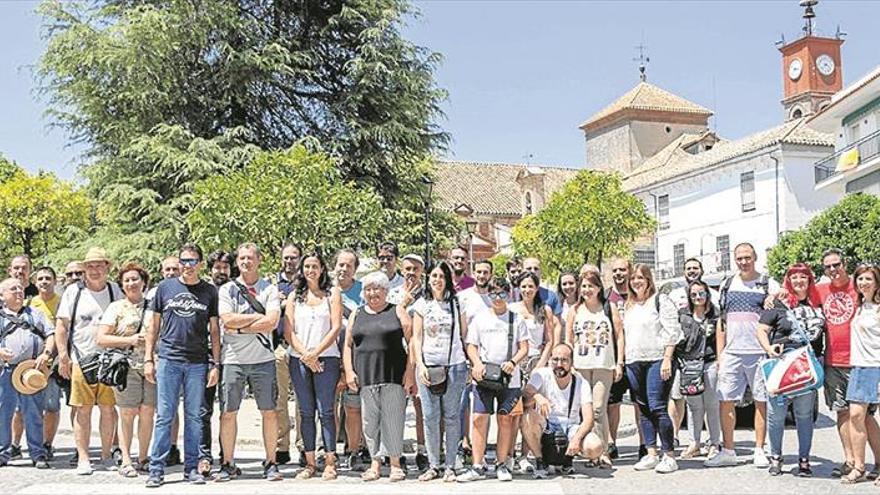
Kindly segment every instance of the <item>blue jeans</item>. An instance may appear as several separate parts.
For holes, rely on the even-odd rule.
[[[301,418],[300,425],[300,437],[303,443],[305,452],[314,452],[316,448],[316,437],[317,433],[315,423],[316,410],[320,418],[321,424],[323,444],[327,449],[327,453],[335,453],[336,439],[336,423],[334,411],[336,386],[340,377],[340,361],[338,357],[323,357],[318,359],[323,365],[324,372],[314,373],[297,358],[291,357],[289,363],[291,381],[294,389]]]
[[[46,460],[46,452],[43,446],[43,425],[44,391],[29,395],[20,394],[12,385],[11,378],[14,367],[0,366],[0,463],[8,462],[10,458],[12,419],[17,407],[20,408],[25,425],[29,455],[32,461]]]
[[[799,458],[809,458],[814,428],[813,421],[813,410],[817,395],[816,390],[811,392],[791,398],[785,398],[781,396],[773,397],[768,397],[767,403],[768,413],[768,431],[772,456],[781,456],[786,413],[788,403],[792,404],[796,425],[798,441]]]
[[[172,441],[171,436],[171,427],[177,409],[182,388],[184,409],[183,420],[184,442],[184,474],[197,468],[202,430],[200,415],[205,393],[208,365],[204,363],[193,363],[174,361],[160,358],[157,362],[156,374],[157,390],[157,413],[150,453],[150,476],[164,476],[166,461]]]
[[[637,362],[626,365],[627,377],[629,381],[632,395],[640,410],[640,425],[644,438],[646,447],[655,448],[658,434],[660,438],[662,452],[673,452],[673,425],[668,413],[668,402],[673,382],[672,375],[667,381],[662,379],[660,373],[662,360],[646,362]]]
[[[440,419],[442,415],[445,432],[446,462],[448,467],[452,467],[456,449],[461,438],[461,423],[459,415],[462,394],[466,385],[468,369],[465,362],[451,366],[447,371],[447,389],[442,396],[432,394],[427,386],[418,380],[418,390],[421,401],[428,458],[431,467],[440,468],[441,426]]]

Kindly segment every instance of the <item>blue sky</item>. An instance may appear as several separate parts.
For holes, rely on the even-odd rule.
[[[784,34],[787,40],[796,39],[803,23],[797,0],[773,1],[488,1],[422,0],[414,2],[422,16],[407,23],[405,36],[445,56],[437,75],[438,84],[450,92],[441,125],[453,135],[449,159],[546,164],[579,167],[585,163],[583,137],[577,125],[638,83],[636,44],[645,43],[650,61],[647,80],[715,111],[714,127],[725,138],[736,138],[781,123],[782,68],[780,55],[774,44]],[[44,168],[70,179],[76,172],[78,149],[71,146],[63,130],[51,129],[42,114],[46,104],[37,97],[30,65],[36,62],[44,46],[40,38],[40,20],[33,12],[38,2],[0,0],[0,129],[0,152],[31,170]],[[876,23],[880,16],[880,1],[823,0],[816,8],[819,33],[832,36],[839,24],[848,35],[842,49],[844,78],[847,85],[880,64],[880,33]]]

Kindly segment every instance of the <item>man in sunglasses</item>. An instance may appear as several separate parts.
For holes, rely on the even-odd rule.
[[[823,269],[830,282],[817,284],[816,288],[819,294],[826,320],[826,328],[827,342],[825,356],[825,374],[824,391],[827,406],[836,413],[837,427],[844,453],[845,461],[831,471],[833,477],[847,476],[852,469],[854,460],[849,424],[849,404],[846,398],[850,372],[850,324],[858,307],[858,297],[853,279],[847,272],[846,260],[842,251],[834,247],[825,251],[822,256]],[[869,443],[875,458],[875,469],[868,475],[875,480],[880,469],[880,429],[874,414],[877,409],[877,404],[871,404],[866,417],[866,427]]]
[[[518,324],[516,315],[509,311],[510,285],[504,278],[497,278],[489,285],[488,294],[493,306],[474,317],[468,329],[466,340],[468,357],[473,365],[472,376],[477,385],[473,395],[473,425],[471,441],[473,450],[473,467],[456,478],[460,482],[470,482],[485,479],[484,459],[488,437],[490,416],[497,412],[498,423],[496,476],[499,481],[512,481],[512,476],[507,464],[512,437],[515,433],[513,419],[510,415],[521,397],[521,378],[518,368],[519,362],[527,356],[529,335],[525,325]],[[501,386],[492,387],[481,384],[487,376],[487,365],[492,368],[500,367],[502,374]]]
[[[65,288],[78,282],[83,279],[85,269],[82,263],[78,261],[71,261],[66,266],[64,272],[64,286]]]
[[[200,413],[206,387],[214,386],[219,380],[220,336],[218,316],[218,289],[199,277],[203,262],[202,250],[195,244],[186,244],[179,249],[181,276],[161,281],[151,302],[152,319],[146,325],[144,375],[149,381],[157,384],[157,414],[150,454],[150,472],[145,486],[152,488],[161,486],[164,482],[164,472],[171,445],[171,427],[182,389],[184,408],[184,478],[194,484],[205,484],[205,478],[197,468],[202,427]],[[208,349],[208,335],[210,331],[210,353]]]
[[[376,256],[379,270],[386,274],[390,282],[389,289],[389,295],[393,289],[402,286],[405,282],[405,278],[397,271],[397,264],[399,253],[397,245],[392,242],[386,241],[378,245],[376,252]]]

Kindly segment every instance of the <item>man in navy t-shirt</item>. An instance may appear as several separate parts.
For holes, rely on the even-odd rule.
[[[145,378],[157,384],[157,415],[150,455],[150,473],[146,483],[149,488],[163,485],[165,465],[171,444],[171,426],[182,389],[184,404],[184,477],[193,484],[204,484],[206,480],[197,468],[201,430],[200,412],[206,387],[214,386],[219,379],[220,339],[218,316],[218,289],[198,277],[203,264],[202,250],[194,244],[187,244],[180,248],[179,257],[181,277],[164,280],[160,283],[150,304],[153,316],[147,331],[144,371]],[[211,360],[208,351],[208,330],[211,335]]]

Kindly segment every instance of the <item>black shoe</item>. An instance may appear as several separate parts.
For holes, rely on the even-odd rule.
[[[262,464],[263,468],[263,477],[268,481],[279,481],[283,479],[283,476],[280,472],[276,463],[264,461]]]
[[[305,454],[305,451],[301,450],[299,450],[299,458],[298,463],[300,467],[304,468],[307,466],[307,462]]]
[[[429,463],[428,458],[424,453],[418,452],[415,458],[416,465],[419,471],[421,472],[425,471],[428,467]]]
[[[610,459],[614,460],[619,458],[619,451],[615,443],[609,443],[606,452]]]
[[[22,459],[22,451],[20,445],[11,444],[9,448],[9,456],[10,460],[15,460]]]
[[[166,459],[166,466],[170,467],[178,465],[181,463],[180,452],[176,445],[171,445],[168,455]]]
[[[371,455],[366,447],[361,447],[361,448],[358,453],[358,455],[363,463],[367,464],[371,463],[372,459]]]
[[[122,465],[122,452],[120,448],[119,447],[115,447],[111,452],[111,457],[115,463],[117,467],[118,467]]]
[[[50,461],[54,460],[54,448],[51,443],[47,442],[43,444],[44,449],[46,452],[46,461]]]
[[[222,464],[217,472],[214,477],[215,481],[222,482],[237,478],[241,473],[240,469],[236,466],[229,464]]]
[[[643,443],[639,446],[638,455],[638,459],[640,459],[648,455],[648,452],[646,447]]]
[[[797,475],[800,477],[812,477],[813,473],[810,464],[809,459],[805,458],[799,459]]]
[[[778,476],[782,474],[782,461],[781,457],[773,456],[770,459],[770,465],[768,469],[769,474],[773,476]]]
[[[280,450],[276,452],[276,464],[283,465],[289,463],[291,459],[289,451],[282,451]]]
[[[73,455],[69,461],[69,466],[73,467],[77,467],[79,459],[78,456],[78,451],[74,449]]]

